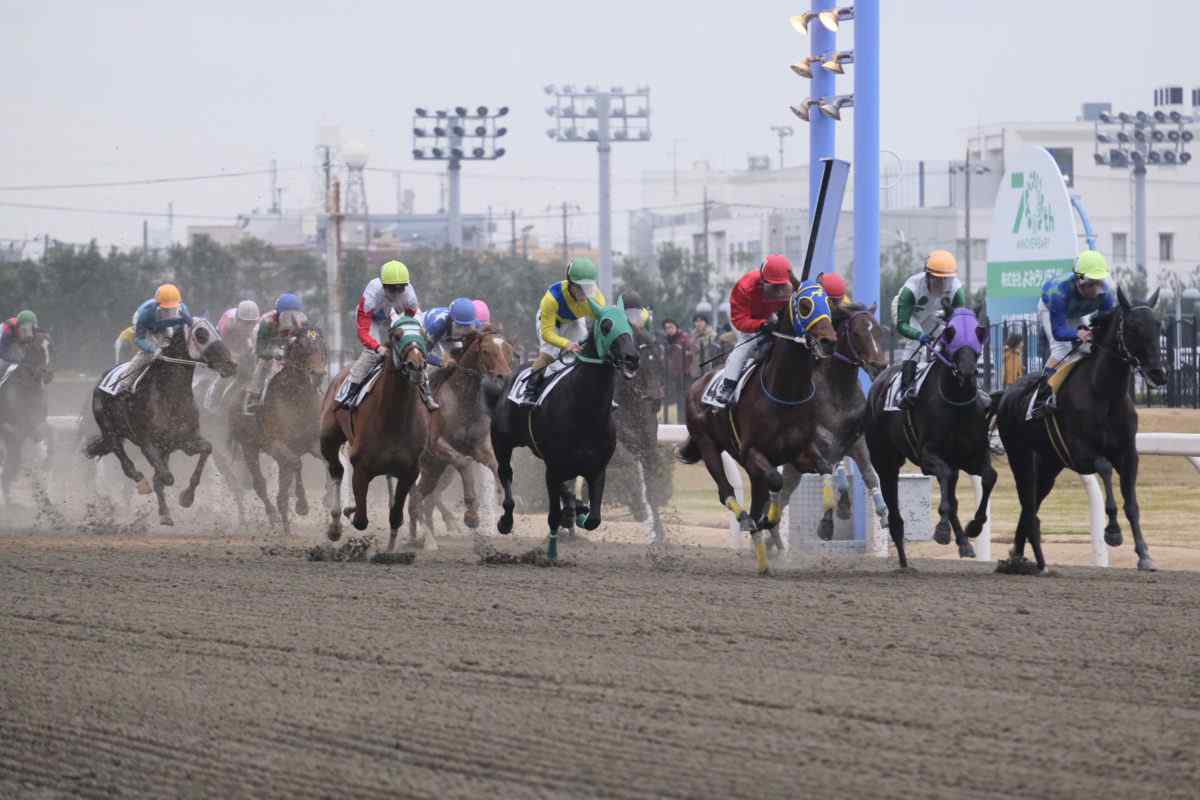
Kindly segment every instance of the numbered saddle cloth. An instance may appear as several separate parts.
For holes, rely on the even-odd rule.
[[[127,376],[132,366],[132,362],[128,361],[114,366],[102,377],[98,387],[101,391],[114,396],[118,394],[120,381]],[[149,370],[148,365],[137,378],[132,388],[132,392],[136,392],[140,384]]]
[[[372,369],[350,405],[351,408],[357,408],[362,404],[383,371],[383,363],[381,362]],[[344,403],[350,388],[350,379],[348,374],[339,387],[334,399],[339,403]]]
[[[717,399],[723,377],[723,370],[718,370],[709,381],[702,395],[701,401],[705,405],[715,408],[722,408],[726,407]],[[758,361],[752,358],[747,360],[743,366],[731,403],[736,405],[749,378],[754,370],[758,365]]]
[[[897,370],[889,383],[885,398],[884,411],[901,411],[900,403],[901,395],[900,383],[901,379],[901,370]],[[932,366],[932,361],[919,364],[913,383],[913,393],[919,393]]]
[[[565,363],[557,359],[547,367],[544,372],[542,389],[538,399],[533,405],[536,407],[540,407],[556,385],[575,368],[575,363]],[[525,401],[525,391],[532,372],[532,368],[526,368],[517,376],[508,395],[508,400],[520,406],[531,405]]]

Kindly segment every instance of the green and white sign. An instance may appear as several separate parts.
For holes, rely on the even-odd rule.
[[[1007,317],[1035,314],[1042,286],[1048,279],[1068,273],[1072,269],[1079,245],[1074,215],[1066,183],[1050,153],[1042,147],[1025,146],[1010,160],[996,197],[988,249],[987,297],[989,318],[997,321]]]

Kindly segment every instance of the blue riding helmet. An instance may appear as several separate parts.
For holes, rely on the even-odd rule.
[[[476,312],[474,303],[471,299],[465,298],[457,298],[451,304],[449,308],[451,320],[458,325],[470,326],[476,322]]]
[[[304,311],[302,300],[296,295],[292,293],[283,293],[278,298],[275,305],[276,312],[295,311]]]
[[[450,325],[450,312],[448,308],[442,307],[431,309],[426,313],[424,320],[425,329],[430,339],[435,342],[440,341],[448,333]]]

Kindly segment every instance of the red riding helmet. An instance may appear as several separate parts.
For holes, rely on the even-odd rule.
[[[819,283],[829,297],[835,299],[840,299],[844,298],[846,291],[846,284],[842,276],[836,273],[824,273],[819,276]]]
[[[778,254],[767,255],[760,268],[760,272],[765,282],[771,284],[786,284],[790,283],[791,266],[790,262],[785,256]]]

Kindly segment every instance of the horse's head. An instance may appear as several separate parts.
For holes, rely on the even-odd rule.
[[[406,315],[400,315],[393,320],[389,329],[391,364],[393,369],[399,371],[412,383],[419,383],[425,367],[429,344],[422,327],[419,321]]]
[[[832,315],[827,296],[817,281],[806,281],[790,297],[786,319],[781,318],[780,325],[786,325],[783,335],[802,339],[815,359],[831,357],[837,349],[838,336],[832,321]]]
[[[939,360],[950,366],[962,385],[974,385],[978,368],[978,362],[989,335],[989,327],[979,320],[974,311],[968,308],[958,308],[952,312],[940,336],[935,352]]]
[[[637,382],[634,386],[634,392],[641,399],[651,404],[656,414],[660,409],[665,396],[662,373],[659,364],[659,355],[653,337],[644,330],[637,330],[635,336],[635,340],[641,361],[645,368],[639,369]]]
[[[317,325],[304,324],[286,344],[284,355],[284,364],[296,367],[307,373],[324,376],[327,370],[327,346],[321,330]]]
[[[38,330],[23,348],[20,366],[31,372],[33,380],[39,380],[44,383],[49,383],[53,377],[53,372],[51,367],[53,350],[52,342],[48,333]]]
[[[883,329],[875,316],[876,306],[866,307],[860,304],[839,303],[833,309],[832,319],[838,333],[838,345],[835,357],[850,364],[864,369],[872,379],[887,368],[889,362],[883,348]]]
[[[624,308],[623,300],[619,299],[616,305],[601,306],[589,298],[589,303],[596,318],[592,330],[592,341],[599,359],[621,370],[626,379],[633,379],[639,368],[640,360],[638,351],[634,338],[634,332]]]
[[[229,377],[237,372],[237,365],[233,360],[229,349],[211,322],[201,317],[196,317],[183,333],[186,343],[187,353],[190,358],[203,363],[210,368],[216,371],[223,377]],[[180,334],[173,334],[173,340]]]
[[[1167,373],[1161,362],[1160,342],[1161,325],[1154,311],[1159,295],[1158,289],[1144,302],[1131,302],[1120,287],[1117,288],[1118,308],[1115,314],[1107,315],[1110,324],[1115,326],[1112,336],[1114,341],[1111,346],[1115,349],[1117,356],[1135,368],[1143,371],[1148,381],[1156,386],[1163,386],[1167,381]]]
[[[469,333],[464,337],[462,353],[457,362],[461,368],[474,370],[481,374],[481,380],[491,388],[499,390],[511,374],[514,354],[511,344],[492,330],[489,325],[481,330]]]

